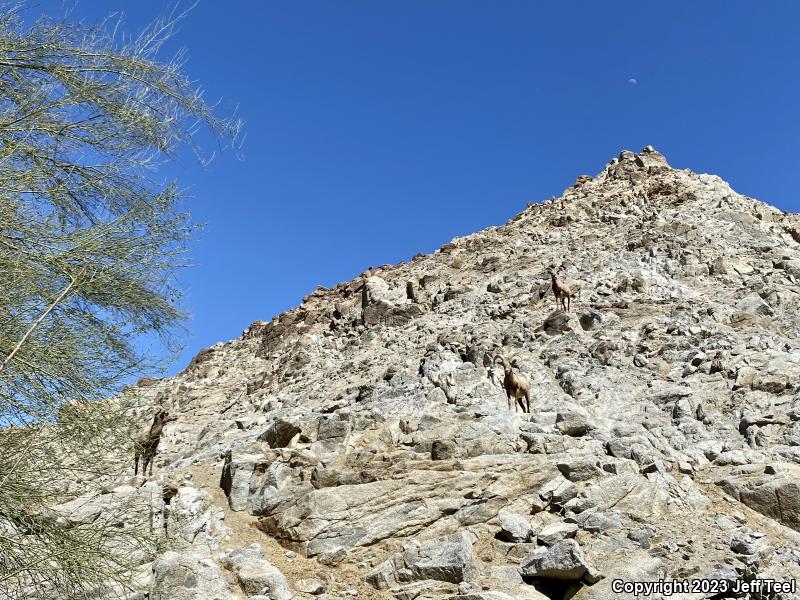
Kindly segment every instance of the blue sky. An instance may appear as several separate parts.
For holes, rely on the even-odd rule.
[[[796,178],[800,153],[800,44],[798,3],[730,1],[639,3],[423,0],[397,2],[301,0],[220,2],[201,0],[182,26],[173,46],[189,49],[188,74],[203,83],[209,99],[223,98],[239,104],[247,135],[241,162],[228,153],[206,170],[185,160],[166,171],[191,189],[190,209],[207,227],[191,248],[195,267],[181,274],[192,319],[184,353],[171,369],[177,372],[200,348],[235,337],[255,319],[266,319],[296,305],[314,288],[352,278],[369,266],[408,259],[418,252],[430,252],[454,237],[507,221],[532,201],[560,194],[579,174],[596,174],[618,151],[653,144],[676,167],[719,174],[738,191],[795,212],[799,207]],[[74,14],[91,22],[114,11],[124,11],[131,32],[164,12],[164,3],[156,0],[79,2]],[[62,2],[43,0],[32,11],[62,14]]]

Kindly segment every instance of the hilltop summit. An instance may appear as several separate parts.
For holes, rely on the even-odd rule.
[[[594,177],[582,176],[559,197],[531,206],[504,225],[454,239],[434,253],[400,264],[369,269],[356,279],[310,293],[301,305],[266,322],[256,320],[239,339],[203,350],[176,378],[141,383],[143,421],[161,404],[179,418],[164,429],[153,479],[131,478],[129,489],[178,490],[170,503],[154,506],[179,533],[170,552],[143,562],[140,588],[154,598],[372,598],[477,600],[622,598],[612,582],[710,579],[731,585],[763,579],[800,580],[800,218],[736,193],[719,177],[671,168],[663,155],[649,147],[638,153],[624,151]],[[496,354],[506,356],[530,383],[532,414],[509,411]],[[548,274],[550,269],[573,289],[572,311],[557,311]],[[732,598],[701,587],[671,598]],[[793,598],[781,591],[752,598]]]

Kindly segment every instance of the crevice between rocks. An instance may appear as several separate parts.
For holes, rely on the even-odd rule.
[[[523,577],[523,581],[551,600],[568,600],[576,595],[585,585],[581,580],[548,578]]]

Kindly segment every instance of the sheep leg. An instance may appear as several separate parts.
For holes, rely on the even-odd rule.
[[[525,406],[521,397],[519,397],[516,399],[519,407],[521,407],[523,413],[526,413]],[[515,408],[517,408],[516,405]]]
[[[530,408],[530,398],[529,393],[526,392],[525,396],[527,407],[527,412],[529,415],[531,411]]]
[[[149,464],[152,471],[152,456],[146,450],[143,454],[143,465],[142,472],[144,476],[147,476],[147,470]]]
[[[138,451],[135,455],[135,475],[138,475],[139,458],[139,454]]]
[[[570,310],[571,304],[571,295],[567,295],[567,312],[571,311]]]
[[[150,461],[150,467],[149,476],[151,476],[152,478],[153,471],[154,457],[152,457]]]

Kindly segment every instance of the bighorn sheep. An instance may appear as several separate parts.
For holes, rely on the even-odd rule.
[[[447,374],[439,374],[435,382],[436,387],[440,388],[444,393],[448,404],[456,404],[455,385],[455,381],[452,372],[448,372]]]
[[[154,416],[153,421],[149,428],[144,429],[137,437],[134,442],[135,448],[135,474],[138,474],[138,468],[140,455],[143,459],[143,475],[146,475],[148,463],[150,464],[150,475],[152,476],[153,463],[164,425],[169,422],[177,420],[177,417],[170,416],[168,411],[164,409],[159,409]]]
[[[413,281],[407,281],[406,286],[406,293],[407,299],[411,300],[412,303],[417,303],[418,301],[414,288]]]
[[[570,308],[572,292],[570,288],[562,281],[557,278],[554,272],[550,269],[549,273],[551,277],[552,288],[556,301],[556,309],[558,310],[560,302],[560,308],[568,312]]]
[[[508,406],[510,411],[513,402],[516,413],[520,406],[524,412],[530,413],[530,393],[528,380],[523,376],[513,372],[511,364],[508,359],[501,355],[496,355],[493,360],[493,364],[500,360],[504,369],[504,373],[503,386],[507,394]],[[525,397],[526,403],[521,400]]]

